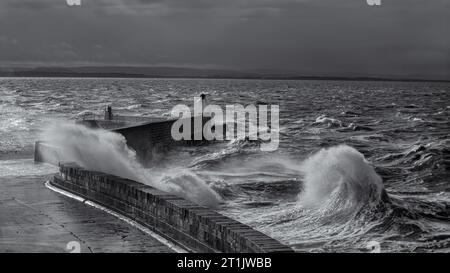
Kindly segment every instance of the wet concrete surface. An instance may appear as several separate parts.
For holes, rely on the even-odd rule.
[[[73,199],[52,191],[45,187],[44,183],[52,177],[51,175],[39,176],[5,177],[0,177],[0,252],[71,252],[67,247],[69,242],[75,241],[79,243],[72,243],[75,247],[79,244],[81,252],[150,252],[154,253],[173,252],[171,249],[146,233],[111,215]]]

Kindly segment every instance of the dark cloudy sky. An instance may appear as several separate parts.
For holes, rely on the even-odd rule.
[[[276,71],[291,71],[311,75],[364,76],[391,76],[450,79],[450,0],[383,0],[380,7],[369,7],[365,0],[82,0],[81,7],[69,7],[64,0],[0,0],[0,66],[47,65],[154,65],[236,69],[264,69]]]

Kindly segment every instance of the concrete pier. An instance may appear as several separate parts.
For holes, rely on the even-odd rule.
[[[0,177],[0,253],[7,252],[70,252],[66,248],[68,243],[74,241],[80,243],[80,252],[173,252],[173,250],[142,231],[111,215],[75,200],[47,189],[43,183],[52,176],[26,176],[18,178]]]
[[[140,162],[145,166],[150,162],[155,159],[154,156],[165,152],[171,148],[171,147],[183,145],[191,145],[197,143],[204,143],[204,140],[194,140],[195,129],[194,126],[194,117],[188,118],[191,125],[190,131],[192,135],[191,140],[185,140],[175,141],[171,134],[171,127],[177,119],[167,119],[143,117],[121,116],[114,116],[114,119],[110,120],[85,120],[78,122],[90,128],[100,128],[113,131],[124,136],[127,142],[127,145],[135,151]],[[210,119],[206,117],[200,118],[203,125]],[[201,130],[204,128],[198,128]]]

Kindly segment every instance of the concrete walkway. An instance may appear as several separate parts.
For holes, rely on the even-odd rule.
[[[56,193],[46,188],[44,182],[52,176],[26,176],[24,177],[0,177],[0,252],[71,252],[66,249],[68,243],[72,241],[80,242],[81,252],[173,252],[172,250],[147,234],[117,218],[102,211],[65,196]]]

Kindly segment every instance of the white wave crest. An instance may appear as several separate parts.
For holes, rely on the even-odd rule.
[[[304,175],[304,183],[303,190],[299,196],[299,202],[304,206],[319,206],[332,203],[335,209],[341,205],[351,205],[367,203],[374,201],[381,200],[384,189],[381,177],[375,171],[360,152],[353,148],[346,145],[341,145],[321,150],[304,161],[301,166],[301,171]]]

